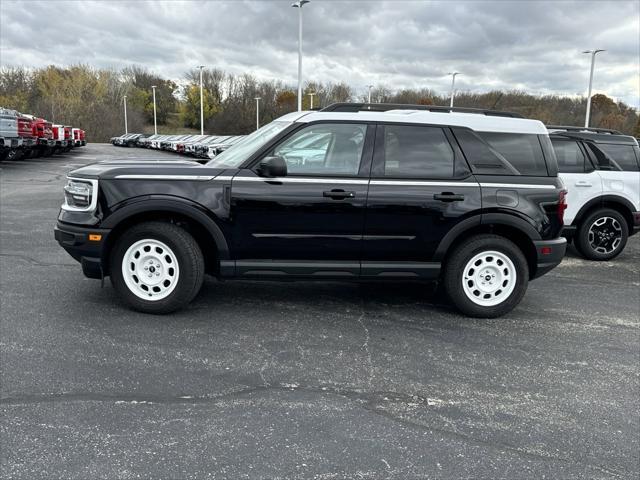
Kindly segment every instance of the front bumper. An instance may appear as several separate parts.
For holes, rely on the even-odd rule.
[[[106,243],[110,230],[79,226],[72,225],[58,222],[54,229],[54,235],[59,244],[75,259],[81,263],[84,275],[90,278],[103,278],[104,272],[103,263]],[[89,236],[100,236],[99,240],[91,240]]]
[[[561,237],[553,240],[541,240],[533,242],[536,250],[536,269],[531,279],[537,278],[545,274],[560,264],[565,254],[567,246],[567,242],[566,238]]]

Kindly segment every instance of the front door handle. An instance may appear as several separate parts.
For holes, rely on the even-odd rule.
[[[577,181],[576,183],[575,181],[575,186],[580,187],[591,187],[592,185],[592,183],[587,181]]]
[[[354,198],[355,196],[355,192],[353,191],[345,191],[341,189],[336,189],[329,191],[324,191],[322,196],[326,197],[331,198],[335,200],[339,200],[347,198]]]
[[[447,202],[464,201],[464,195],[451,193],[452,192],[444,192],[440,194],[434,194],[433,197],[436,201],[437,200],[444,202]]]

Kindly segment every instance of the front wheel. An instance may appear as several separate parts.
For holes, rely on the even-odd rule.
[[[529,276],[528,264],[521,250],[512,242],[501,236],[487,234],[472,237],[457,247],[446,262],[443,281],[446,292],[453,304],[463,313],[471,317],[492,318],[501,316],[511,311],[519,304],[527,289]]]
[[[618,211],[610,209],[602,209],[596,211],[589,215],[580,223],[577,233],[575,244],[579,252],[587,259],[601,261],[611,260],[620,254],[624,249],[626,245],[628,237],[628,226],[626,220]]]
[[[164,222],[146,222],[128,229],[118,240],[111,257],[111,280],[114,287],[123,300],[134,309],[146,313],[161,314],[173,312],[186,306],[198,293],[203,282],[204,270],[204,261],[202,253],[196,241],[187,231],[173,224]]]

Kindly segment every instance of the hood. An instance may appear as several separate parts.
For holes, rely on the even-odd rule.
[[[109,161],[99,162],[76,169],[68,173],[69,177],[96,179],[114,179],[119,176],[124,175],[174,175],[178,176],[185,175],[217,176],[224,170],[222,169],[207,167],[195,161],[185,160],[175,160],[171,161],[163,160],[113,160]]]

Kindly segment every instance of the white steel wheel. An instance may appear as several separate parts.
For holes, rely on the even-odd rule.
[[[485,307],[495,306],[507,300],[516,286],[517,280],[517,273],[513,262],[506,254],[496,251],[485,251],[477,254],[468,261],[463,271],[462,280],[463,291],[470,300],[477,305]]]
[[[175,254],[166,244],[155,239],[144,239],[136,242],[129,247],[122,258],[122,274],[124,282],[130,291],[139,298],[148,301],[157,301],[165,298],[171,294],[178,284],[180,272],[178,262]]]

